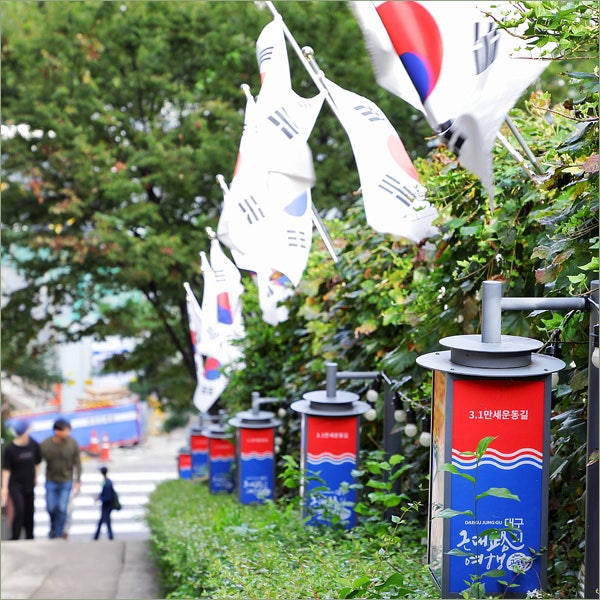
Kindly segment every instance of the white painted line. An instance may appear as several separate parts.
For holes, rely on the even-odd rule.
[[[131,519],[137,520],[146,518],[144,509],[128,509],[124,508],[119,511],[112,511],[111,516],[112,520],[121,521]],[[71,517],[73,525],[78,521],[86,521],[97,522],[100,517],[100,510],[87,509],[80,509],[74,508]],[[36,524],[49,522],[49,515],[45,512],[35,513],[34,522]]]
[[[145,523],[141,522],[130,522],[126,523],[121,523],[113,525],[113,532],[116,538],[121,533],[146,533],[149,531]],[[73,523],[69,528],[69,534],[74,535],[89,534],[91,537],[95,532],[96,528],[96,524],[92,523],[86,524],[81,524]],[[45,538],[48,534],[48,527],[43,525],[37,526],[34,527],[34,536],[37,538]],[[106,527],[104,524],[101,529],[101,539],[107,539]]]

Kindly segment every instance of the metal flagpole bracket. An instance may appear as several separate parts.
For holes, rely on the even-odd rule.
[[[523,149],[527,156],[530,161],[534,167],[538,174],[543,176],[547,174],[543,167],[539,163],[523,137],[512,120],[507,115],[505,121],[510,130],[513,134]]]
[[[229,190],[224,177],[221,173],[216,175],[216,180],[221,188],[225,193],[229,192]]]

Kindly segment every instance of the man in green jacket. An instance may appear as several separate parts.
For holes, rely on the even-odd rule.
[[[68,534],[64,531],[67,518],[67,513],[71,492],[76,495],[80,492],[81,470],[80,449],[76,440],[70,436],[71,426],[67,420],[60,418],[55,421],[53,428],[53,435],[40,444],[42,457],[46,462],[46,483],[45,481],[47,511],[50,517],[50,528],[49,537],[66,539]]]

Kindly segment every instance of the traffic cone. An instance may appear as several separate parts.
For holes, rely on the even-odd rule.
[[[100,450],[99,445],[99,440],[95,429],[92,429],[90,437],[90,445],[89,450],[90,454],[94,455],[98,455]]]
[[[110,456],[110,447],[108,435],[106,432],[102,434],[102,447],[100,453],[100,461],[105,462],[110,460],[109,454]]]

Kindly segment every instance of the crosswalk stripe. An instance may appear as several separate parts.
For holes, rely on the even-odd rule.
[[[116,538],[119,534],[130,533],[149,533],[145,522],[141,522],[129,521],[131,522],[115,524],[113,531]],[[84,536],[88,535],[92,537],[96,529],[96,522],[92,523],[72,523],[69,529],[69,536],[80,535]],[[34,527],[34,534],[35,538],[45,538],[48,534],[48,526],[44,524],[39,525],[36,523]],[[106,528],[103,526],[101,534],[102,539],[106,539]]]
[[[114,481],[114,486],[118,493],[120,498],[122,494],[133,493],[140,493],[149,494],[155,489],[160,482],[143,482],[128,484],[118,484]],[[94,497],[100,493],[101,488],[100,484],[95,485],[87,484],[82,484],[80,488],[80,492],[79,496],[89,495]],[[44,486],[38,486],[35,490],[35,494],[41,496],[45,496],[45,490]]]
[[[119,511],[112,511],[111,516],[115,536],[122,534],[149,534],[145,519],[145,507],[151,494],[162,481],[178,478],[178,474],[173,471],[137,472],[110,472],[109,477],[113,481],[123,508]],[[95,499],[100,492],[103,479],[101,473],[83,473],[80,494],[73,498],[68,528],[69,536],[87,536],[92,537],[95,532],[100,513],[101,504]],[[49,516],[46,510],[45,483],[43,475],[38,480],[35,490],[34,536],[42,538],[48,536],[49,524]],[[106,538],[106,529],[103,524],[101,537]]]
[[[122,497],[119,495],[120,500],[123,507],[130,506],[138,506],[145,505],[148,500],[148,495],[141,494],[139,495],[126,495]],[[88,507],[94,507],[99,509],[100,504],[95,501],[95,496],[84,497],[80,496],[74,500],[74,503],[78,509]],[[42,494],[36,495],[34,504],[36,509],[45,510],[46,506],[45,496]]]

